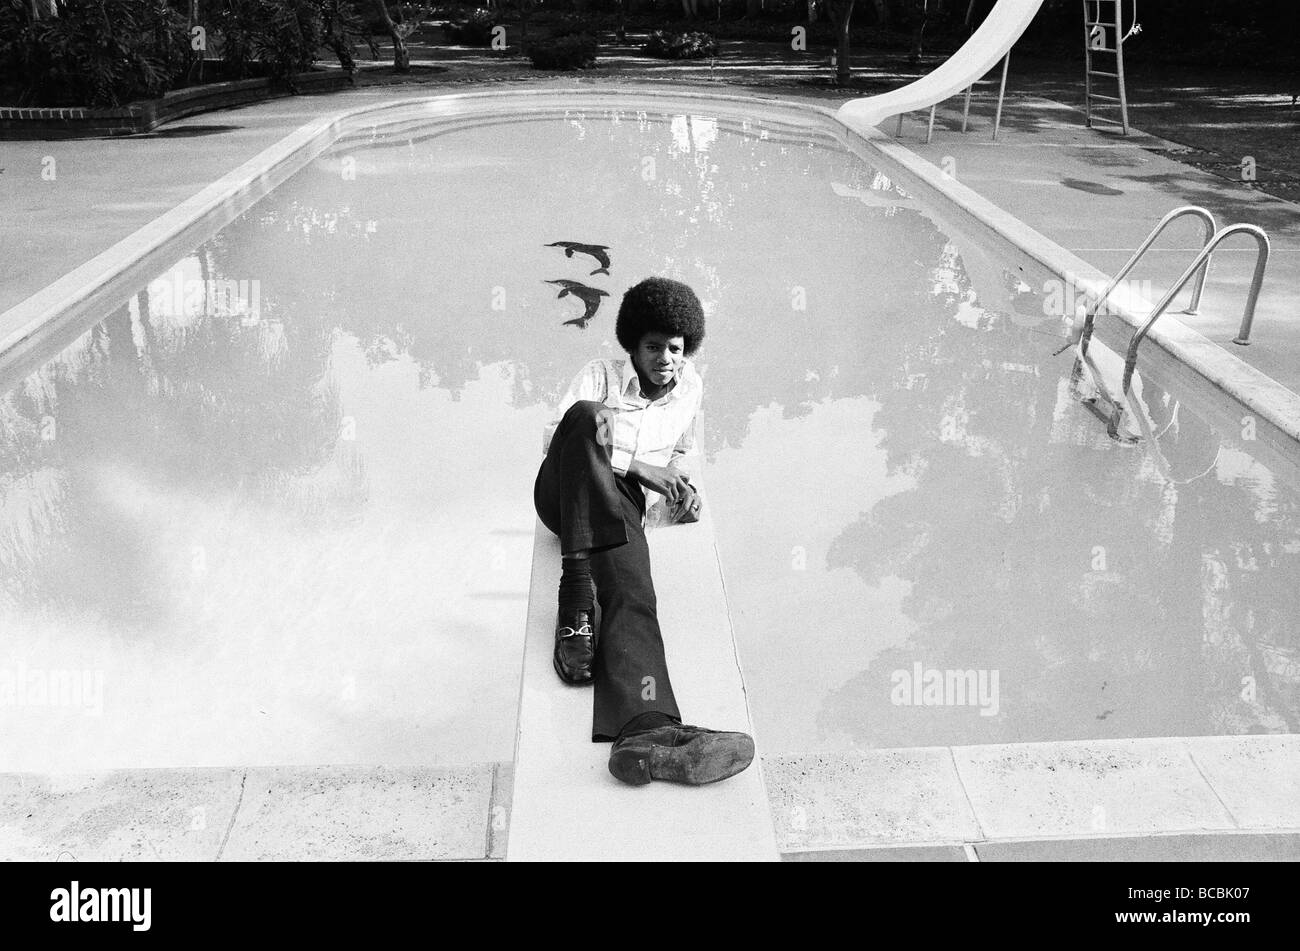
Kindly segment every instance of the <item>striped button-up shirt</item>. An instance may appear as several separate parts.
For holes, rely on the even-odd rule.
[[[633,459],[654,466],[670,466],[686,474],[683,458],[696,447],[696,419],[702,398],[703,382],[689,358],[683,360],[675,376],[672,388],[653,402],[643,395],[639,377],[630,358],[591,360],[576,376],[544,433],[543,452],[547,451],[556,428],[568,409],[578,400],[591,400],[602,403],[614,411],[610,434],[612,438],[611,465],[616,473],[624,476]],[[647,510],[659,497],[657,493],[647,491]]]

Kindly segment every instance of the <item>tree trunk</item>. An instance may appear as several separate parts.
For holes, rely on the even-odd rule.
[[[398,73],[406,73],[410,71],[409,53],[404,40],[389,13],[385,0],[372,0],[372,7],[375,15],[391,38],[394,46],[394,71]]]
[[[922,52],[923,34],[929,16],[930,0],[916,0],[919,11],[919,15],[914,33],[912,49],[908,61],[913,65],[919,62]]]
[[[520,39],[520,54],[526,57],[528,49],[528,25],[530,16],[534,9],[536,4],[535,0],[519,0],[521,38]]]
[[[849,62],[850,44],[850,26],[855,0],[840,0],[837,20],[838,38],[836,81],[839,86],[849,85],[850,77],[850,66]]]
[[[626,43],[625,18],[627,0],[618,0],[618,23],[616,36],[619,43]]]

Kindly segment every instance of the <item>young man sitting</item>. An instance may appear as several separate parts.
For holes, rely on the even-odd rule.
[[[617,317],[616,336],[629,358],[591,361],[578,374],[561,403],[547,439],[546,455],[534,484],[534,503],[540,519],[561,541],[562,566],[554,657],[556,673],[568,684],[595,683],[592,742],[612,742],[609,771],[625,783],[642,785],[658,779],[699,785],[724,779],[745,769],[753,759],[754,743],[746,733],[713,731],[681,723],[667,668],[644,528],[649,494],[666,499],[673,521],[697,521],[700,503],[681,458],[694,447],[696,414],[702,398],[702,381],[690,360],[704,338],[704,315],[697,296],[684,283],[664,278],[648,278],[625,293]],[[590,626],[597,596],[603,616],[598,637]]]

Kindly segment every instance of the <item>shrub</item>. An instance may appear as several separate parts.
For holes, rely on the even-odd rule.
[[[293,90],[292,76],[309,68],[315,61],[323,39],[323,28],[319,5],[313,0],[276,0],[263,3],[263,26],[254,37],[253,47],[258,60],[266,66],[270,77],[284,82]]]
[[[690,59],[717,55],[718,45],[716,38],[710,34],[702,32],[674,33],[662,30],[651,32],[648,42],[644,46],[644,51],[651,56],[670,59]]]
[[[587,33],[573,33],[560,36],[556,36],[531,44],[528,53],[534,68],[545,70],[566,70],[590,68],[595,65],[598,51],[598,44],[595,37]]]
[[[292,75],[308,68],[315,62],[319,48],[325,39],[321,0],[223,0],[210,11],[211,22],[220,35],[221,56],[234,76],[246,77],[254,60],[263,63],[270,78],[287,82],[292,89]]]
[[[23,5],[7,4],[0,8],[0,83],[17,91],[18,103],[26,105],[55,106],[70,105],[115,106],[136,98],[161,96],[184,71],[188,45],[184,19],[163,0],[73,0],[61,6],[59,16],[30,21]]]
[[[468,19],[444,24],[443,29],[448,42],[459,45],[478,46],[489,46],[492,38],[492,30],[495,25],[495,17],[490,11],[483,9],[476,9],[469,14]]]

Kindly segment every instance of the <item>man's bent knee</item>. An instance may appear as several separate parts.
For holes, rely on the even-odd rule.
[[[598,442],[607,449],[611,444],[611,431],[613,423],[613,411],[603,403],[592,400],[578,400],[566,412],[564,418],[572,424],[579,424],[584,431],[594,432]]]

